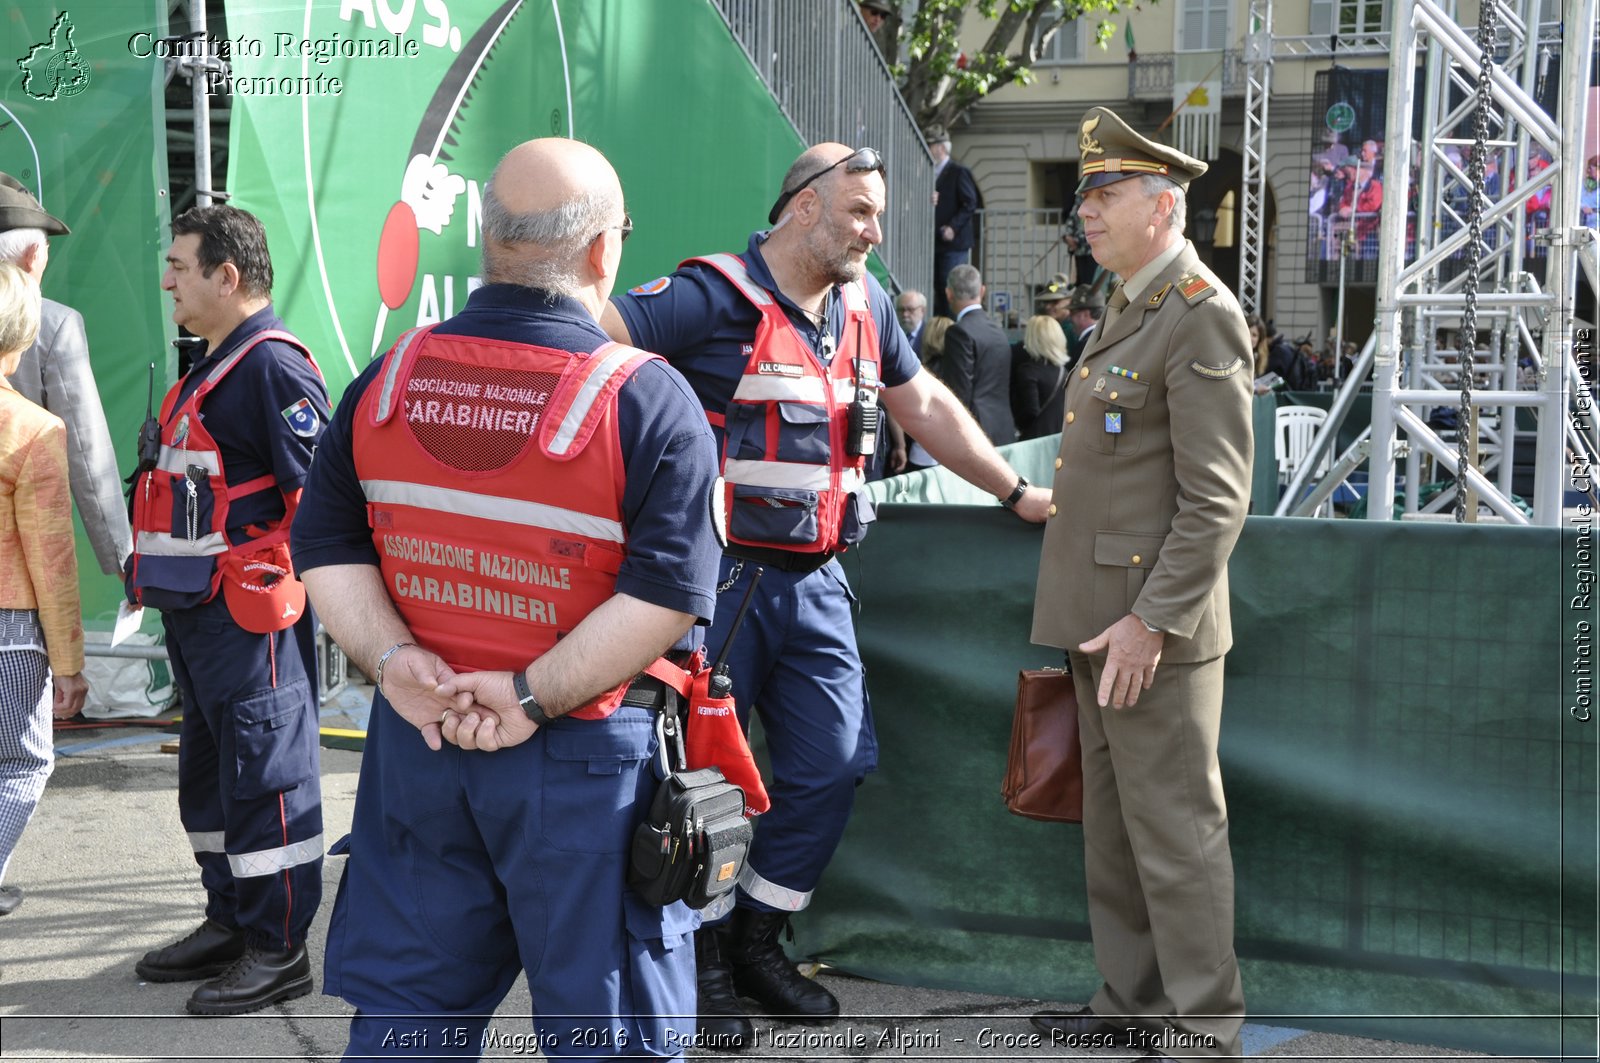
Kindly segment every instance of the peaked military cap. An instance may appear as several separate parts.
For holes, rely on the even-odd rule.
[[[51,235],[66,235],[71,232],[66,224],[45,211],[26,187],[8,174],[0,173],[0,232],[23,228],[38,228]]]
[[[1088,285],[1080,285],[1072,291],[1070,310],[1074,312],[1081,310],[1104,310],[1106,306],[1105,296],[1097,289]]]
[[[1066,275],[1062,273],[1056,273],[1035,298],[1037,303],[1044,304],[1051,304],[1071,297],[1071,286]]]
[[[860,0],[858,6],[865,9],[869,9],[881,13],[886,16],[894,15],[894,10],[888,0]]]
[[[1184,187],[1207,171],[1207,164],[1171,147],[1160,144],[1137,133],[1119,116],[1107,108],[1096,106],[1086,112],[1080,124],[1079,146],[1081,179],[1078,188],[1080,193],[1128,178],[1148,174],[1163,176]]]

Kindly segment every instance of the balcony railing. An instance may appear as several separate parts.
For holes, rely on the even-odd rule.
[[[1163,53],[1141,53],[1129,66],[1128,98],[1134,100],[1159,99],[1172,99],[1177,53]],[[1236,50],[1225,50],[1221,70],[1223,96],[1243,97],[1245,91],[1246,75],[1242,53]]]

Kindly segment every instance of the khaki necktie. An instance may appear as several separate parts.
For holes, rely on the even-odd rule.
[[[1119,316],[1122,310],[1128,306],[1130,301],[1123,285],[1119,285],[1112,293],[1108,300],[1105,321],[1107,326]]]

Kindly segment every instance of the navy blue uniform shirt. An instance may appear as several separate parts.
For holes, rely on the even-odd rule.
[[[622,507],[628,552],[617,578],[616,590],[655,605],[711,620],[720,552],[709,521],[711,489],[717,473],[710,432],[685,381],[662,362],[643,364],[620,389],[617,402],[619,435],[626,472]],[[379,564],[354,463],[351,437],[356,407],[385,364],[380,357],[348,387],[321,442],[292,531],[293,558],[298,571],[337,564]],[[473,291],[463,311],[438,325],[435,333],[515,342],[559,350],[590,353],[609,339],[578,302],[513,285],[491,284]]]
[[[691,384],[704,410],[721,416],[728,408],[750,356],[745,347],[752,342],[761,318],[760,311],[715,268],[702,263],[689,263],[666,278],[613,297],[612,301],[623,318],[635,345],[666,357]],[[889,296],[869,273],[864,278],[871,313],[878,332],[883,383],[888,388],[908,382],[922,367],[900,327]],[[778,289],[759,250],[769,233],[756,232],[741,257],[753,282],[773,293],[793,325],[820,358],[825,333],[838,340],[844,317],[843,299],[837,287],[829,291],[826,333]]]
[[[268,340],[253,348],[206,397],[201,406],[201,422],[217,444],[226,480],[232,486],[271,474],[280,489],[255,492],[230,503],[227,517],[230,542],[241,543],[248,538],[241,529],[281,519],[286,510],[283,495],[302,488],[320,433],[328,422],[330,406],[325,385],[313,365],[300,351],[280,341]],[[198,388],[212,368],[260,331],[288,329],[269,304],[236,327],[214,352],[202,349],[180,387],[177,408]],[[309,399],[316,423],[288,413],[303,399]]]

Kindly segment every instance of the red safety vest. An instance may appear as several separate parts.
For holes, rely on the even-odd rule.
[[[386,357],[386,368],[357,407],[352,447],[386,590],[417,640],[458,670],[522,670],[612,595],[627,546],[622,508],[625,474],[616,416],[616,393],[636,368],[657,356],[612,342],[584,355],[491,339],[438,335],[425,328],[405,334]],[[616,709],[628,684],[624,683],[573,713],[580,718],[603,718]]]
[[[723,420],[724,438],[722,464],[728,542],[805,553],[836,551],[850,545],[840,540],[842,521],[850,496],[864,487],[865,456],[848,455],[848,410],[859,391],[875,404],[881,377],[878,333],[861,283],[842,285],[846,317],[839,349],[825,365],[799,334],[772,293],[752,280],[742,260],[728,253],[687,260],[711,265],[762,313],[744,370]]]
[[[289,522],[277,521],[263,534],[235,547],[227,538],[229,502],[278,486],[271,473],[242,483],[228,482],[217,445],[199,416],[204,400],[257,345],[273,339],[301,352],[321,377],[320,369],[304,343],[285,330],[260,331],[212,368],[180,407],[177,402],[183,381],[176,382],[164,398],[160,414],[161,445],[157,463],[135,486],[133,505],[133,552],[128,562],[126,584],[132,601],[164,609],[188,608],[209,601],[218,591],[222,578],[221,558],[230,553],[247,555],[288,540]]]

